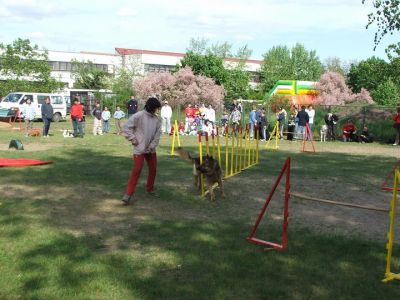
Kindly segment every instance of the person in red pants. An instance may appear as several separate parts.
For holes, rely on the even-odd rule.
[[[130,178],[127,187],[126,192],[121,201],[127,206],[133,198],[137,182],[139,178],[145,159],[148,166],[148,175],[146,189],[148,194],[152,196],[159,197],[159,196],[154,190],[154,185],[156,174],[157,161],[156,148],[159,143],[161,132],[161,120],[155,113],[161,108],[161,104],[157,98],[151,97],[147,101],[143,110],[136,113],[130,117],[124,126],[122,135],[123,135],[131,142],[134,147],[133,156],[133,166]]]

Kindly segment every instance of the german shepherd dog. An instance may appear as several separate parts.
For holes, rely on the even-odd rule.
[[[203,174],[208,190],[210,194],[211,201],[215,201],[216,199],[213,189],[214,184],[217,183],[220,188],[221,192],[221,197],[225,198],[224,190],[223,186],[222,177],[222,172],[217,160],[211,156],[207,155],[202,157],[202,163],[200,163],[200,157],[191,157],[190,153],[186,151],[181,148],[179,148],[176,150],[180,157],[186,161],[192,163],[193,167],[194,184],[200,191],[201,187],[201,174]]]

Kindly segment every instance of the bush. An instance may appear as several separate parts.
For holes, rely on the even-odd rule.
[[[373,96],[375,102],[380,105],[391,106],[396,106],[399,100],[400,96],[400,92],[398,88],[394,82],[390,80],[388,80],[384,82],[380,84],[379,84],[376,90],[372,92],[372,98]]]

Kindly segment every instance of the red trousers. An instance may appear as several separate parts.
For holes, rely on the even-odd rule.
[[[133,155],[133,166],[130,178],[127,187],[126,194],[130,196],[134,194],[136,186],[142,170],[145,159],[148,166],[148,173],[146,189],[148,193],[149,192],[153,191],[156,174],[157,158],[156,153],[147,153],[145,154]]]

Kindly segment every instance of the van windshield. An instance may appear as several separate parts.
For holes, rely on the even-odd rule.
[[[22,94],[12,93],[8,94],[2,101],[3,102],[10,102],[14,103],[19,102],[17,101],[21,98]]]

